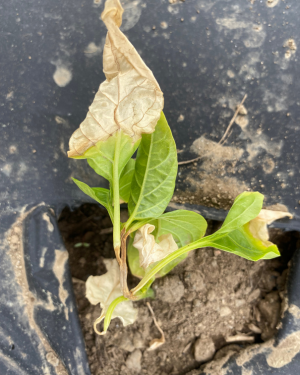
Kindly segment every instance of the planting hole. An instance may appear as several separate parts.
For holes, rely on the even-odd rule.
[[[295,232],[285,232],[275,229],[270,229],[271,240],[279,247],[282,257],[271,260],[253,262],[222,251],[209,248],[192,251],[187,259],[166,276],[155,281],[153,287],[157,297],[150,301],[157,320],[165,334],[166,342],[154,351],[147,350],[151,341],[160,338],[145,300],[134,303],[138,310],[138,320],[132,325],[124,327],[117,318],[111,322],[109,333],[105,336],[97,336],[93,330],[93,321],[100,316],[100,307],[91,305],[85,297],[85,282],[90,275],[100,275],[107,272],[102,258],[114,258],[111,220],[106,211],[94,204],[84,204],[72,212],[66,207],[59,218],[59,225],[66,247],[69,252],[69,259],[80,320],[85,340],[91,370],[93,375],[131,374],[135,372],[147,375],[162,374],[185,374],[202,366],[204,369],[208,362],[219,359],[231,352],[237,353],[253,343],[263,343],[276,335],[282,312],[290,260],[297,245],[299,234]],[[207,235],[218,229],[221,223],[209,221]],[[130,287],[135,286],[139,280],[129,274],[128,281]],[[127,210],[121,210],[121,221],[126,221]]]

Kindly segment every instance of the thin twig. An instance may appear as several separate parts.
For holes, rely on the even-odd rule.
[[[240,110],[240,109],[247,97],[247,94],[246,94],[243,99],[237,107],[237,108],[234,115],[231,120],[222,138],[219,142],[221,145],[225,143],[226,141],[226,137],[237,116]]]
[[[247,97],[247,94],[246,94],[243,99],[238,106],[224,134],[220,141],[219,140],[218,144],[223,145],[227,140],[226,138],[240,110],[240,109]],[[205,156],[206,155],[201,155],[196,158],[186,161],[178,162],[178,165],[190,164],[191,163],[197,161]]]
[[[191,163],[197,161],[201,158],[204,157],[202,156],[204,155],[200,156],[196,158],[186,161],[178,162],[178,165],[190,164]]]
[[[165,343],[165,336],[163,331],[159,325],[156,319],[155,315],[151,306],[149,302],[147,302],[148,309],[149,309],[153,319],[155,325],[161,334],[161,338],[159,339],[153,339],[150,343],[150,347],[146,350],[153,350],[157,348]]]
[[[247,342],[252,343],[255,341],[255,337],[251,336],[247,336],[243,334],[238,334],[240,335],[230,336],[226,337],[225,339],[227,343],[243,342]]]

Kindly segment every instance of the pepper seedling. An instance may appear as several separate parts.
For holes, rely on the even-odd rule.
[[[273,214],[262,209],[263,195],[258,192],[244,192],[236,198],[221,228],[212,235],[205,236],[207,225],[206,220],[200,215],[192,211],[180,210],[164,213],[173,195],[178,166],[176,146],[170,128],[162,111],[164,102],[163,94],[153,74],[120,29],[123,11],[119,0],[107,0],[101,17],[108,30],[103,53],[103,68],[106,79],[100,86],[85,119],[73,134],[70,139],[68,156],[77,159],[86,159],[90,167],[109,182],[109,189],[89,186],[83,182],[73,179],[82,191],[106,208],[113,224],[113,243],[116,259],[106,261],[107,273],[100,276],[90,276],[86,283],[87,297],[92,304],[101,304],[102,313],[93,326],[98,334],[105,334],[112,318],[119,317],[124,325],[133,323],[137,314],[132,302],[148,297],[153,297],[154,293],[150,287],[156,278],[166,275],[194,249],[212,247],[232,253],[253,261],[261,259],[270,259],[280,255],[277,246],[268,241],[267,223],[280,217],[287,216],[286,212]],[[142,279],[136,287],[129,291],[127,283],[127,261],[133,275]],[[120,221],[120,202],[127,202],[129,217],[125,224]],[[104,319],[104,332],[98,332],[97,325]],[[136,159],[132,157],[137,150]]]

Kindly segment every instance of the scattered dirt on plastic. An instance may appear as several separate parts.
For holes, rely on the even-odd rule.
[[[265,157],[263,160],[262,165],[263,169],[266,174],[268,174],[272,173],[275,167],[275,163],[274,160],[269,157]]]
[[[34,311],[35,307],[41,303],[30,290],[28,282],[27,275],[25,268],[23,230],[24,232],[24,223],[26,219],[36,207],[33,207],[32,209],[26,212],[22,212],[7,234],[6,240],[9,245],[9,253],[14,270],[16,282],[20,285],[21,291],[18,298],[20,306],[22,306],[23,311],[24,321],[28,321],[28,332],[31,331],[33,340],[36,334],[40,341],[37,347],[37,355],[44,359],[46,354],[46,361],[42,364],[46,374],[53,370],[50,368],[53,366],[54,372],[58,375],[67,375],[66,369],[63,363],[57,357],[54,353],[46,335],[45,334],[37,323]],[[53,302],[50,295],[48,295],[49,300],[48,303],[42,302],[44,308],[48,309],[50,311],[54,310]],[[48,230],[51,223],[49,218],[45,214],[42,218],[48,222]],[[11,365],[15,369],[16,364],[12,359]]]
[[[267,0],[266,3],[267,6],[270,7],[274,7],[278,4],[280,0]]]
[[[64,287],[63,285],[65,280],[64,276],[65,270],[65,266],[68,259],[68,255],[67,251],[55,250],[55,258],[53,266],[53,272],[57,279],[59,284],[59,297],[64,307],[65,316],[67,321],[69,318],[69,314],[68,309],[66,304],[66,300],[68,296],[68,292]],[[50,223],[50,218],[49,221]]]
[[[198,176],[199,176],[199,180],[192,177],[193,176],[188,176],[185,181],[190,185],[190,193],[188,194],[184,191],[176,190],[175,194],[172,199],[172,202],[184,204],[188,203],[191,204],[203,205],[216,208],[229,209],[238,195],[244,191],[248,190],[248,186],[243,182],[234,177],[227,177],[219,178],[214,174],[210,174],[205,171],[199,171]]]
[[[93,322],[100,314],[100,306],[92,306],[85,297],[85,281],[91,275],[100,275],[106,272],[102,258],[113,258],[112,233],[101,234],[102,229],[111,228],[111,222],[105,211],[95,205],[85,204],[72,212],[67,208],[63,211],[59,220],[59,226],[70,256],[69,258],[77,304],[91,370],[93,375],[141,374],[150,375],[182,375],[200,367],[208,373],[216,374],[230,356],[269,340],[276,334],[286,296],[285,291],[285,282],[288,272],[288,263],[296,246],[297,233],[283,233],[276,229],[271,229],[271,240],[279,246],[282,256],[273,260],[251,262],[231,254],[210,248],[201,249],[190,253],[186,260],[165,277],[156,281],[153,285],[157,299],[149,300],[159,324],[165,333],[166,343],[154,351],[147,350],[152,339],[161,337],[155,326],[145,300],[134,303],[138,309],[138,319],[132,326],[123,327],[118,318],[112,321],[107,336],[97,336],[93,330]],[[207,341],[210,345],[206,358],[214,358],[209,362],[203,363],[198,349]],[[207,235],[218,229],[220,223],[210,221]],[[174,288],[180,292],[176,303],[165,297],[174,293]],[[135,278],[129,275],[129,284],[134,285],[139,281]],[[254,345],[247,344],[248,337],[253,337]]]
[[[53,78],[56,84],[60,87],[64,87],[69,84],[72,79],[72,73],[70,69],[59,60],[60,61],[53,62],[53,63],[56,67],[56,69],[53,75]]]
[[[231,177],[225,176],[225,171],[232,174],[237,174],[237,164],[244,152],[243,149],[233,146],[221,145],[202,136],[193,142],[191,147],[191,151],[197,154],[201,157],[201,164],[192,164],[185,166],[186,170],[190,173],[185,173],[185,183],[189,184],[188,195],[185,191],[181,191],[180,188],[176,189],[175,194],[172,199],[173,202],[185,204],[186,203],[203,205],[213,207],[226,209],[230,208],[237,195],[248,189],[247,185],[236,177]]]
[[[275,347],[270,355],[268,356],[267,361],[268,365],[274,368],[280,368],[290,363],[293,358],[299,353],[300,349],[300,331],[296,331],[291,334],[281,341],[278,346]]]
[[[283,47],[286,48],[285,57],[286,59],[290,59],[292,55],[294,55],[297,49],[297,46],[294,39],[289,39],[284,43]]]

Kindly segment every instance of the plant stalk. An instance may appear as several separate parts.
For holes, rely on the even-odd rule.
[[[120,234],[120,208],[119,185],[119,164],[120,152],[121,136],[122,134],[120,129],[117,133],[117,138],[115,148],[113,167],[113,206],[114,212],[113,235],[113,243],[116,256],[119,263],[120,263],[120,247],[121,243]]]

